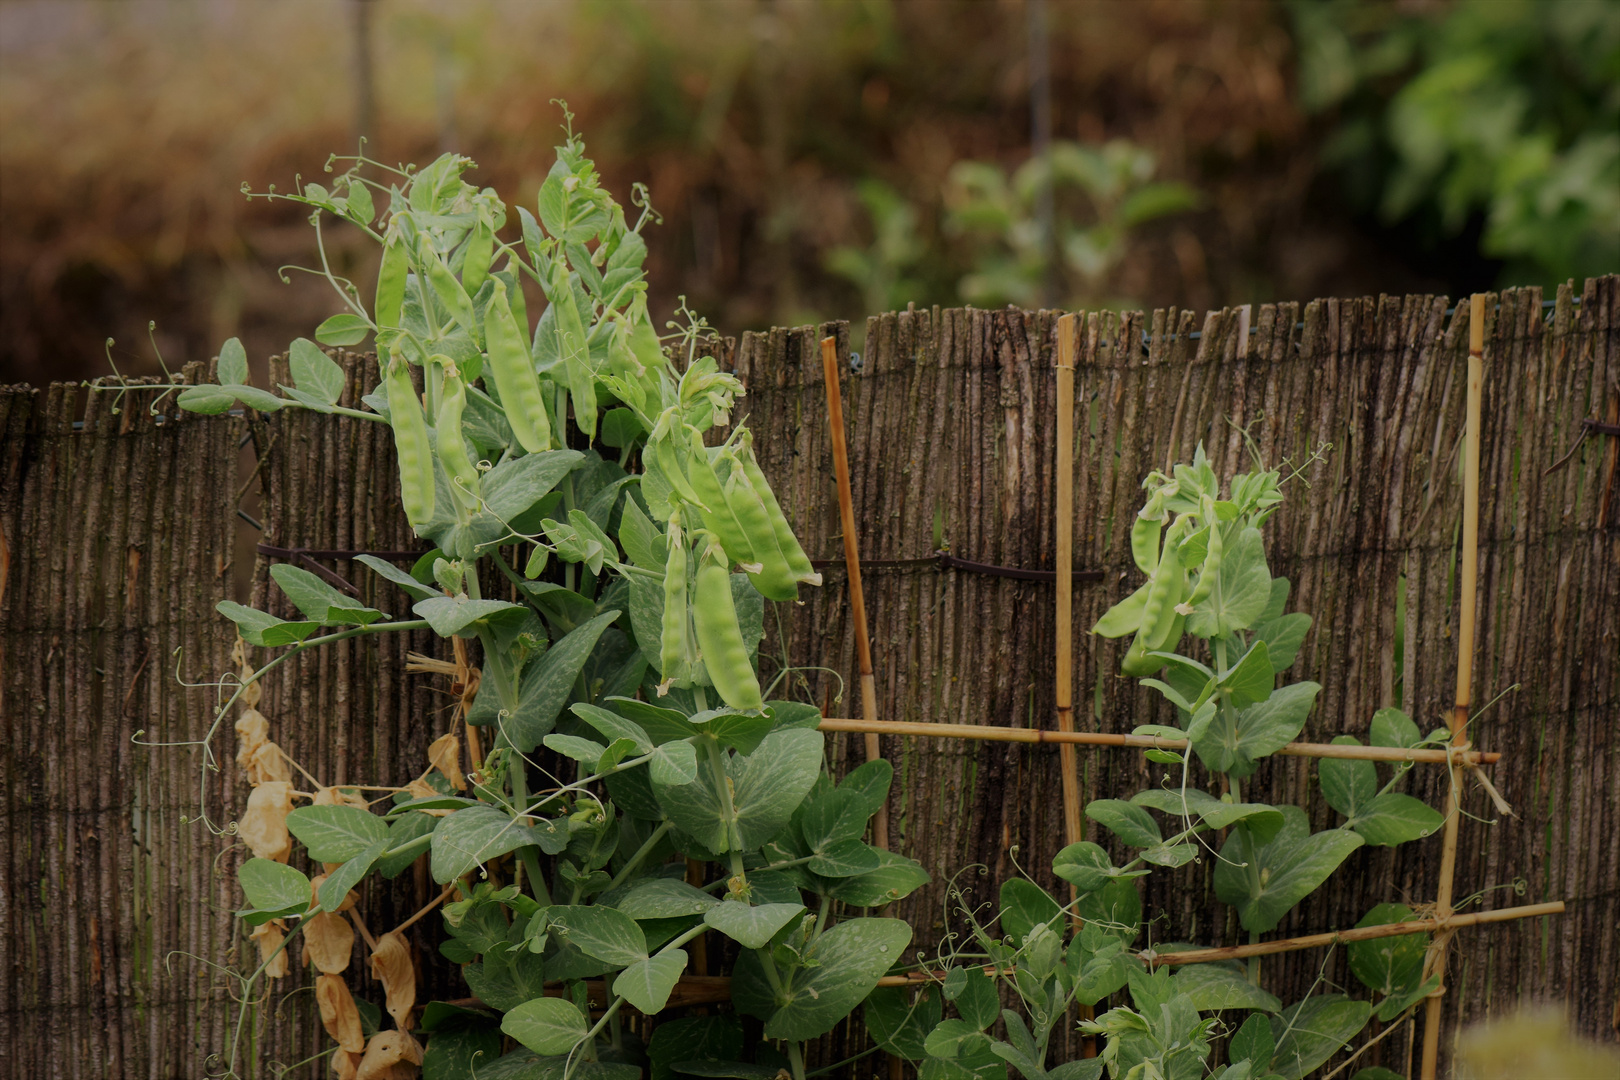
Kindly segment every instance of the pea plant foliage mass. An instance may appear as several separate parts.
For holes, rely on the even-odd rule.
[[[1283,499],[1280,472],[1260,469],[1231,477],[1225,492],[1200,447],[1193,461],[1146,478],[1147,497],[1131,529],[1132,556],[1145,581],[1099,620],[1093,633],[1131,641],[1120,666],[1173,704],[1180,726],[1143,724],[1134,733],[1188,742],[1188,748],[1146,750],[1162,780],[1127,799],[1096,799],[1084,813],[1109,835],[1069,845],[1053,858],[1052,876],[1073,886],[1073,899],[1063,904],[1031,879],[1005,881],[993,910],[958,904],[966,925],[940,952],[934,984],[916,991],[882,988],[866,1004],[867,1026],[886,1049],[915,1063],[923,1080],[1000,1080],[1011,1072],[1033,1080],[1295,1080],[1311,1075],[1359,1034],[1373,1016],[1386,1023],[1402,1021],[1439,983],[1425,967],[1426,933],[1349,943],[1349,970],[1373,998],[1315,991],[1287,1005],[1264,987],[1259,957],[1168,966],[1155,961],[1194,945],[1150,940],[1153,916],[1144,911],[1138,879],[1203,858],[1215,859],[1214,899],[1230,907],[1252,943],[1273,929],[1363,845],[1393,846],[1427,837],[1444,823],[1439,812],[1400,790],[1411,764],[1393,764],[1386,779],[1372,761],[1323,759],[1318,776],[1322,798],[1342,819],[1336,827],[1313,832],[1303,809],[1245,801],[1243,787],[1269,757],[1300,735],[1320,688],[1314,681],[1277,683],[1298,657],[1312,621],[1308,613],[1288,612],[1289,581],[1270,575],[1261,530]],[[1079,1028],[1099,1042],[1097,1057],[1050,1062],[1051,1038],[1078,1005],[1104,1007],[1116,1003]],[[1371,741],[1390,748],[1441,745],[1449,734],[1443,727],[1425,739],[1407,715],[1390,707],[1371,719]],[[1385,902],[1368,911],[1358,926],[1403,922],[1415,916],[1406,905]],[[1355,1073],[1356,1080],[1385,1080],[1398,1075],[1375,1065]],[[1195,759],[1211,788],[1192,782]],[[1216,1054],[1220,1036],[1227,1035],[1225,1063]]]
[[[646,309],[642,227],[654,218],[638,188],[634,225],[604,187],[571,130],[530,212],[465,181],[471,161],[449,154],[420,169],[389,170],[359,158],[327,188],[310,182],[284,197],[310,205],[317,230],[337,218],[381,245],[376,296],[367,298],[322,265],[346,307],[314,333],[326,345],[376,344],[383,379],[357,410],[339,404],[345,374],[314,342],[291,344],[292,387],[251,387],[244,351],[233,338],[220,352],[217,383],[188,388],[179,404],[194,411],[306,409],[387,424],[393,431],[404,511],[428,549],[410,570],[364,556],[412,617],[391,617],[289,564],[272,567],[274,581],[303,618],[287,620],[227,601],[218,608],[239,627],[241,674],[214,727],[235,714],[241,764],[254,789],[237,831],[255,855],[238,872],[261,962],[242,982],[247,993],[288,970],[293,949],[317,973],[315,1004],[332,1039],[331,1068],[339,1077],[532,1078],[672,1076],[805,1076],[801,1044],[834,1028],[900,963],[912,931],[896,919],[859,914],[909,894],[928,879],[917,863],[862,842],[890,787],[891,767],[875,760],[832,782],[814,707],[772,698],[755,673],[765,599],[790,600],[818,578],[782,512],[740,424],[714,446],[704,436],[729,421],[744,387],[700,349],[701,322],[661,339]],[[330,641],[425,628],[478,654],[478,688],[432,745],[424,773],[381,789],[320,786],[301,793],[258,705],[260,678],[291,656]],[[732,1006],[630,1027],[626,1009],[657,1019],[708,936],[720,935],[734,960]],[[354,909],[357,887],[383,888],[423,856],[443,895],[400,927],[375,935]],[[411,925],[432,914],[440,953],[462,967],[470,999],[417,1006]],[[383,1006],[353,996],[345,980],[358,929]],[[234,1073],[244,1052],[245,1007],[224,1064]],[[745,1048],[742,1016],[762,1022]],[[526,294],[546,301],[536,318]]]

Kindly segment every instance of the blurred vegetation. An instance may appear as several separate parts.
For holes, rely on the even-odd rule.
[[[1384,291],[1464,291],[1508,277],[1544,282],[1619,265],[1613,166],[1616,7],[1599,0],[1541,4],[1154,0],[1112,5],[1048,0],[1054,141],[1046,161],[1031,160],[1028,11],[1023,0],[579,0],[569,3],[407,0],[131,0],[125,3],[7,0],[0,16],[0,378],[38,381],[101,374],[106,336],[122,369],[155,370],[146,323],[169,364],[208,357],[225,337],[241,335],[256,361],[332,312],[320,283],[277,267],[314,261],[307,225],[288,204],[247,203],[238,191],[315,175],[331,151],[351,152],[367,100],[371,157],[420,162],[453,148],[480,162],[479,184],[537,190],[567,97],[613,189],[646,180],[665,224],[649,231],[651,280],[671,284],[652,309],[667,312],[682,294],[726,333],[903,306],[973,302],[1208,306]],[[1043,236],[1032,197],[1049,175],[1055,202],[1053,239]],[[362,248],[334,230],[326,243],[342,274]]]

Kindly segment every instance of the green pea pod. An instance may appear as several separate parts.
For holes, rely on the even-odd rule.
[[[667,535],[668,552],[664,575],[664,605],[661,626],[660,649],[660,666],[664,679],[659,685],[659,694],[665,694],[671,685],[686,686],[691,684],[690,669],[691,652],[690,623],[690,607],[688,597],[688,556],[677,513],[670,518]]]
[[[1200,575],[1192,593],[1188,598],[1188,604],[1195,606],[1208,598],[1212,594],[1215,583],[1220,572],[1224,556],[1224,543],[1220,523],[1212,518],[1209,530],[1208,546]]]
[[[691,451],[688,460],[687,477],[699,500],[699,512],[705,526],[718,540],[727,555],[754,574],[763,568],[749,536],[738,521],[727,501],[700,433],[694,428],[689,426],[685,429],[690,440]]]
[[[1106,638],[1117,638],[1134,633],[1140,628],[1147,597],[1152,584],[1150,580],[1105,612],[1091,632]]]
[[[526,336],[521,330],[509,305],[509,296],[505,282],[496,277],[493,296],[486,312],[485,324],[490,368],[513,434],[526,452],[537,453],[549,448],[551,440],[551,426],[540,385],[532,364]]]
[[[481,338],[471,299],[466,290],[450,271],[435,251],[427,250],[423,256],[427,278],[435,294],[454,319],[477,343]]]
[[[763,707],[761,690],[742,636],[732,595],[725,553],[712,540],[701,558],[697,573],[693,617],[698,645],[712,683],[724,702],[734,709],[757,710]]]
[[[729,450],[722,453],[718,461],[722,470],[729,470],[730,474],[723,490],[727,505],[751,545],[761,569],[749,575],[757,590],[769,600],[797,600],[797,581],[780,548],[766,507],[750,483],[740,461]]]
[[[739,437],[739,457],[744,471],[753,490],[763,503],[772,526],[777,545],[796,581],[815,586],[822,585],[822,575],[815,571],[807,555],[798,541],[757,461],[751,447],[752,434],[745,430]]]
[[[556,311],[559,352],[564,361],[570,395],[574,406],[575,423],[587,438],[594,439],[596,426],[595,381],[589,358],[589,348],[580,312],[576,303],[567,263],[559,257],[554,261],[551,279],[551,302]]]
[[[488,275],[493,248],[493,232],[485,212],[480,212],[476,223],[468,240],[462,265],[461,282],[464,290],[469,296],[476,295]]]
[[[385,243],[377,283],[374,307],[374,318],[379,328],[387,329],[399,326],[409,270],[409,259],[404,243],[397,235],[391,235]]]
[[[436,424],[438,457],[449,479],[451,489],[459,505],[468,513],[476,512],[479,504],[479,474],[469,455],[462,429],[462,417],[466,402],[465,388],[456,368],[446,357],[435,357],[446,365]]]
[[[435,506],[435,473],[425,417],[411,378],[409,366],[397,348],[391,351],[385,382],[400,476],[402,502],[409,522],[414,526],[421,526],[432,518]]]
[[[1163,517],[1146,518],[1139,516],[1134,521],[1131,532],[1131,546],[1134,560],[1139,569],[1145,573],[1152,574],[1158,564],[1160,539],[1163,528]]]
[[[1137,633],[1121,667],[1126,674],[1136,676],[1151,675],[1163,666],[1162,661],[1146,656],[1147,652],[1154,650],[1173,628],[1177,615],[1174,609],[1186,580],[1175,544],[1180,532],[1179,526],[1173,526],[1151,578]]]

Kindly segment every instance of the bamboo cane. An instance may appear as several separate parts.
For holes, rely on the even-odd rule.
[[[1465,439],[1464,502],[1457,673],[1455,707],[1449,719],[1452,747],[1467,745],[1476,609],[1479,500],[1480,423],[1483,362],[1485,294],[1474,294],[1471,301]],[[1425,974],[1438,974],[1442,982],[1426,1001],[1421,1075],[1424,1080],[1436,1080],[1441,1016],[1444,991],[1445,956],[1450,934],[1442,934],[1434,942],[1425,963]],[[1449,777],[1448,803],[1435,911],[1443,918],[1451,913],[1459,822],[1462,768],[1453,762]]]
[[[855,625],[864,718],[871,724],[877,721],[876,692],[862,586],[839,383],[837,344],[834,336],[821,340],[821,348],[845,556],[851,605],[851,615]],[[873,834],[875,846],[886,849],[888,845],[887,810],[886,805],[873,817]],[[882,758],[878,729],[866,729],[865,740],[866,759],[870,761]]]
[[[1042,729],[962,724],[897,721],[869,721],[862,719],[828,717],[820,721],[820,730],[832,732],[860,732],[907,736],[938,737],[988,741],[1132,747],[1180,750],[1188,746],[1187,740],[1113,733],[1051,731]],[[1304,743],[1289,743],[1274,753],[1281,756],[1443,764],[1454,760],[1463,766],[1493,764],[1500,760],[1502,754],[1495,752]]]
[[[1078,326],[1075,314],[1066,314],[1057,321],[1056,481],[1056,640],[1055,697],[1058,731],[1068,734],[1074,731],[1072,700],[1072,648],[1073,419],[1074,371]],[[1071,845],[1083,839],[1075,743],[1060,743],[1060,754],[1066,842]]]

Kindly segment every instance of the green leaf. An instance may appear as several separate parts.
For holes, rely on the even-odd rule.
[[[1228,698],[1234,707],[1239,707],[1265,701],[1272,693],[1276,675],[1270,661],[1267,643],[1259,639],[1249,650],[1238,663],[1218,684],[1220,694]]]
[[[1403,711],[1393,708],[1383,708],[1375,712],[1370,728],[1369,737],[1372,745],[1386,747],[1411,748],[1424,740],[1418,728]]]
[[[224,385],[232,384],[247,385],[250,379],[248,362],[243,344],[238,337],[230,337],[222,346],[219,353],[216,375],[218,383]]]
[[[1022,943],[1038,925],[1052,925],[1060,910],[1055,901],[1037,885],[1020,878],[1012,878],[1002,884],[999,897],[1001,906],[1000,924],[1003,933]]]
[[[883,918],[860,918],[843,921],[817,938],[810,954],[816,966],[798,968],[784,983],[785,1004],[765,1023],[766,1037],[799,1040],[814,1038],[835,1028],[872,990],[889,967],[903,959],[904,950],[911,940],[911,927],[900,920]]]
[[[601,757],[606,747],[601,743],[581,737],[552,733],[543,737],[542,742],[546,747],[571,759],[594,766]]]
[[[698,714],[691,718],[693,723],[703,725],[703,729],[724,744],[744,755],[754,754],[768,733],[778,729],[770,716],[738,714],[728,709],[713,710],[708,714]]]
[[[436,590],[423,585],[409,575],[392,564],[369,554],[356,555],[356,560],[371,569],[380,576],[403,589],[416,600],[425,600],[442,594]]]
[[[423,813],[410,812],[393,819],[388,831],[387,851],[403,847],[405,850],[379,858],[374,867],[386,879],[393,879],[414,863],[418,857],[430,848],[431,835],[439,819]]]
[[[308,909],[311,893],[309,879],[296,869],[270,859],[252,858],[238,868],[237,876],[251,909],[264,918],[248,920],[258,924],[283,915],[301,914]]]
[[[1117,871],[1106,852],[1097,844],[1083,841],[1066,846],[1055,855],[1053,861],[1053,872],[1059,877],[1074,884],[1080,892],[1089,892],[1102,887],[1112,880]]]
[[[617,909],[636,920],[673,918],[702,914],[720,903],[715,898],[683,881],[664,878],[655,878],[635,884],[617,903]]]
[[[1304,613],[1293,613],[1263,622],[1256,629],[1256,637],[1268,646],[1272,666],[1276,672],[1283,672],[1293,664],[1312,624],[1311,616]]]
[[[464,632],[475,623],[497,617],[509,612],[515,616],[523,613],[525,609],[523,605],[493,599],[473,599],[462,593],[453,597],[440,595],[417,602],[413,607],[413,613],[427,621],[434,631],[442,637],[453,637]]]
[[[980,1027],[966,1020],[958,1019],[946,1019],[934,1028],[925,1039],[924,1048],[929,1057],[952,1060],[980,1045],[988,1045]]]
[[[1213,829],[1225,828],[1245,820],[1258,842],[1266,842],[1282,827],[1283,819],[1281,812],[1266,804],[1227,802],[1198,789],[1156,788],[1138,792],[1130,801],[1135,804],[1156,809],[1179,818],[1191,814]]]
[[[651,1016],[662,1010],[686,965],[689,956],[684,950],[676,949],[635,962],[626,967],[613,982],[612,991],[621,996],[645,1015]]]
[[[962,1020],[982,1030],[994,1023],[1000,1014],[1000,999],[994,980],[979,967],[957,968],[951,975],[961,974],[958,986],[952,987],[951,980],[947,980],[946,991]]]
[[[1237,537],[1227,541],[1214,592],[1188,616],[1186,631],[1198,637],[1210,638],[1251,628],[1265,611],[1271,596],[1271,579],[1266,561],[1263,540],[1258,529],[1250,527],[1242,530]]]
[[[654,748],[649,766],[650,775],[654,782],[666,787],[674,787],[692,783],[697,777],[697,761],[695,749],[692,743],[685,741],[674,741],[665,743]]]
[[[341,905],[349,892],[362,880],[390,844],[386,836],[376,840],[329,875],[320,888],[318,898],[322,909],[335,912]]]
[[[1082,895],[1076,909],[1079,916],[1087,923],[1096,923],[1128,944],[1134,941],[1138,934],[1141,921],[1141,898],[1134,882],[1127,878],[1113,881],[1101,889]]]
[[[927,1036],[940,1022],[942,1012],[939,993],[932,988],[913,989],[896,987],[879,987],[865,1000],[863,1014],[867,1029],[875,1042],[887,1052],[914,1063],[927,1056],[924,1044]]]
[[[1378,793],[1379,787],[1375,765],[1370,761],[1346,759],[1322,758],[1318,765],[1318,774],[1324,797],[1332,808],[1353,819],[1358,810],[1366,807]],[[1348,734],[1333,739],[1333,745],[1360,745],[1359,740]]]
[[[617,909],[599,905],[554,906],[549,912],[550,931],[554,934],[560,932],[571,943],[587,955],[616,968],[626,967],[647,957],[646,940],[642,930],[630,916]]]
[[[385,617],[383,612],[369,607],[339,591],[311,572],[282,562],[270,567],[270,574],[282,591],[307,618],[322,626],[341,625],[366,625]]]
[[[734,802],[736,813],[736,846],[745,850],[762,846],[784,828],[820,773],[824,742],[819,732],[794,729],[775,732],[765,737],[755,751],[747,756],[741,775],[735,786]]]
[[[1366,1002],[1349,1000],[1344,995],[1325,995],[1308,998],[1270,1020],[1276,1044],[1272,1070],[1286,1080],[1301,1080],[1349,1042],[1365,1025],[1371,1013],[1371,1006]]]
[[[1187,995],[1194,1007],[1200,1011],[1215,1011],[1229,1009],[1247,1009],[1277,1012],[1283,1007],[1280,1000],[1250,981],[1243,972],[1215,963],[1181,965],[1171,979],[1175,993]]]
[[[588,1030],[584,1016],[572,1003],[564,999],[541,997],[520,1004],[506,1013],[502,1020],[501,1031],[531,1050],[544,1055],[566,1055],[585,1038]]]
[[[523,517],[552,491],[566,476],[587,459],[579,451],[555,449],[504,461],[484,475],[480,484],[480,492],[488,512],[500,521],[518,526],[537,526],[539,522],[526,522]]]
[[[326,355],[317,345],[303,338],[293,340],[290,349],[289,366],[297,389],[313,395],[327,404],[336,404],[342,394],[346,379],[342,367]],[[363,331],[369,332],[369,328],[362,323]]]
[[[855,877],[878,869],[881,864],[877,850],[858,840],[837,840],[823,848],[818,849],[807,865],[812,873],[828,878],[846,878]]]
[[[504,730],[512,745],[520,752],[529,753],[552,728],[564,705],[572,695],[576,679],[588,660],[600,637],[621,614],[613,609],[577,627],[554,643],[539,660],[529,665],[523,673],[521,695],[515,715],[505,719]]]
[[[1207,768],[1240,779],[1253,774],[1259,759],[1274,753],[1294,739],[1302,729],[1321,687],[1318,683],[1306,681],[1285,686],[1273,692],[1268,700],[1233,711],[1219,710],[1202,731],[1189,731],[1193,747]]]
[[[387,822],[382,818],[357,807],[344,805],[301,806],[291,811],[286,820],[287,829],[307,848],[310,859],[317,862],[341,863],[357,855],[372,843],[388,834]]]
[[[678,740],[684,740],[699,733],[700,729],[690,723],[684,715],[676,710],[658,707],[632,698],[622,697],[609,697],[604,699],[606,704],[620,715],[634,722],[640,727],[655,746]]]
[[[1361,834],[1368,843],[1378,846],[1392,846],[1429,836],[1444,824],[1443,815],[1418,799],[1403,794],[1390,792],[1380,794],[1376,768],[1372,762],[1343,759],[1322,759],[1319,764],[1319,776],[1324,796],[1332,807],[1349,818],[1344,827]],[[1334,738],[1334,744],[1360,745],[1359,740],[1347,735]]]
[[[556,854],[567,846],[566,828],[523,826],[506,813],[492,806],[480,804],[460,810],[440,819],[433,833],[430,871],[435,881],[444,884],[462,876],[483,862],[530,844],[537,844],[549,854]]]
[[[1085,809],[1086,816],[1106,827],[1127,845],[1140,848],[1155,847],[1162,843],[1162,836],[1157,825],[1146,811],[1129,802],[1115,799],[1092,800]]]
[[[662,574],[667,562],[667,549],[664,537],[633,499],[626,503],[621,516],[619,540],[631,562],[639,568]]]
[[[753,906],[737,901],[727,901],[708,909],[704,914],[705,923],[748,948],[756,949],[765,947],[776,933],[805,911],[803,904],[768,904]]]
[[[467,1021],[433,1032],[423,1055],[421,1080],[472,1080],[491,1071],[490,1066],[501,1054],[501,1040],[498,1023],[494,1018]]]
[[[1425,932],[1348,943],[1347,947],[1350,969],[1357,979],[1370,989],[1386,997],[1398,995],[1421,982],[1424,962],[1430,936]],[[1387,903],[1375,906],[1356,924],[1358,928],[1411,921],[1416,917],[1412,909],[1403,904]]]
[[[206,415],[220,415],[228,412],[238,399],[230,389],[210,383],[204,383],[187,388],[178,395],[176,402],[180,409]]]
[[[1350,1080],[1406,1080],[1405,1076],[1388,1068],[1380,1066],[1372,1066],[1361,1069],[1354,1073]]]
[[[918,861],[891,852],[878,850],[879,868],[855,877],[841,879],[834,883],[828,891],[831,896],[854,907],[878,907],[903,898],[929,882],[929,875]]]
[[[1101,1080],[1106,1062],[1101,1056],[1089,1059],[1081,1058],[1062,1063],[1048,1070],[1046,1074],[1047,1080]]]
[[[647,734],[638,724],[604,708],[586,703],[578,702],[571,706],[571,711],[600,733],[611,740],[623,738],[631,741],[638,755],[648,753],[654,748]]]
[[[1275,1042],[1269,1018],[1255,1013],[1247,1018],[1234,1035],[1229,1047],[1229,1059],[1233,1061],[1249,1061],[1254,1075],[1258,1077],[1268,1070],[1275,1051]]]
[[[521,948],[504,953],[492,951],[484,955],[481,963],[470,964],[462,969],[469,988],[478,999],[494,1009],[510,1010],[529,1000],[543,995],[545,987],[545,965],[541,957]]]
[[[686,1065],[695,1061],[732,1059],[741,1055],[743,1048],[743,1031],[741,1023],[734,1014],[682,1018],[660,1022],[654,1029],[647,1046],[647,1054],[651,1080],[673,1080],[676,1071],[671,1067],[678,1062]]]
[[[230,601],[220,601],[216,606],[216,610],[236,624],[240,635],[250,644],[268,647],[277,647],[301,642],[321,626],[317,623],[310,621],[293,622],[282,620],[267,613]]]
[[[360,344],[371,332],[371,326],[367,321],[352,313],[338,313],[325,320],[316,328],[315,336],[320,343],[332,346],[350,346]]]
[[[1350,853],[1363,845],[1363,838],[1354,833],[1336,829],[1312,834],[1304,812],[1295,806],[1282,806],[1284,825],[1268,843],[1257,843],[1251,830],[1243,823],[1234,828],[1223,846],[1215,871],[1216,896],[1222,901],[1237,907],[1241,925],[1252,933],[1265,933],[1274,929],[1288,911],[1323,882]]]

